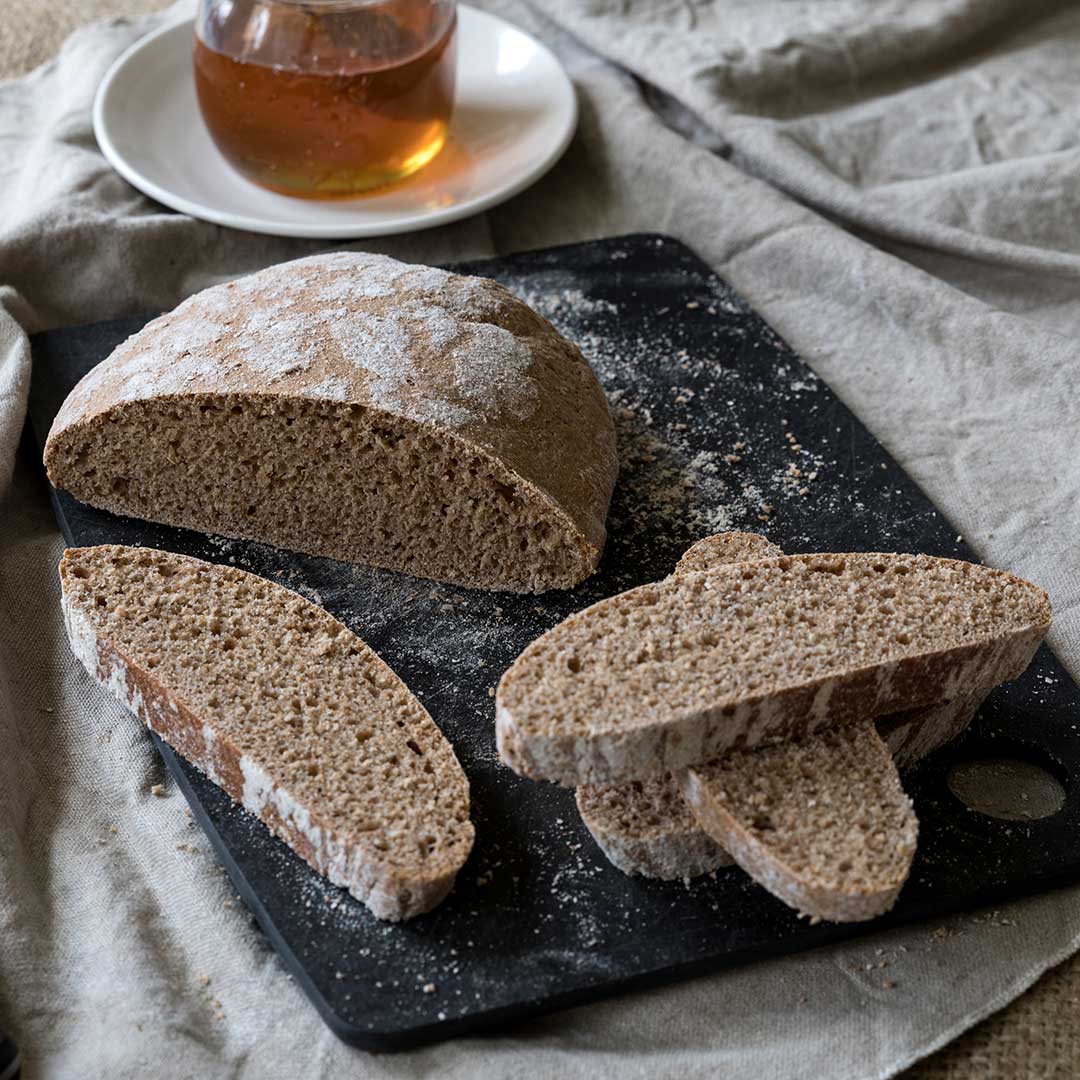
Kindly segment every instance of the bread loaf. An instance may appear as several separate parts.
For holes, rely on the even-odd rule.
[[[403,920],[430,910],[446,896],[473,843],[468,782],[450,746],[418,700],[370,648],[325,611],[283,587],[242,571],[152,549],[105,546],[67,550],[60,566],[64,615],[72,650],[91,675],[175,749],[269,827],[316,870],[363,901],[379,919]]]
[[[527,647],[501,679],[497,693],[497,739],[502,760],[523,775],[573,785],[637,779],[711,760],[731,750],[800,737],[817,730],[969,693],[983,693],[1025,669],[1050,623],[1050,606],[1044,591],[1007,573],[974,564],[919,555],[839,554],[788,556],[682,574],[614,596],[572,616]]]
[[[579,350],[497,283],[357,252],[340,252],[292,261],[198,293],[127,340],[77,385],[54,420],[44,455],[50,480],[87,504],[118,513],[475,587],[530,592],[571,587],[594,571],[605,541],[605,518],[617,468],[613,426],[602,389]]]

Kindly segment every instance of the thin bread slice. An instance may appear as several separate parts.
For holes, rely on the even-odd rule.
[[[83,502],[110,511],[479,588],[532,592],[571,587],[595,570],[605,539],[605,519],[617,469],[614,428],[603,391],[580,350],[497,282],[399,262],[382,255],[343,251],[294,260],[200,292],[145,326],[89,373],[67,397],[52,426],[43,455],[50,480]]]
[[[582,785],[575,793],[577,807],[583,822],[608,860],[626,874],[668,880],[693,878],[733,863],[732,855],[703,829],[683,795],[680,783],[673,774],[667,772],[651,777],[616,785]]]
[[[870,719],[818,732],[798,742],[738,752],[679,774],[683,793],[700,823],[755,880],[788,905],[809,916],[839,922],[863,921],[890,909],[909,873],[916,848],[918,824],[909,799],[903,792],[894,763]]]
[[[783,550],[759,534],[737,531],[728,531],[707,536],[691,545],[683,554],[676,566],[674,574],[708,571],[720,566],[783,556]]]
[[[732,750],[799,738],[813,731],[968,693],[984,692],[1024,670],[1050,624],[1050,605],[1043,590],[1010,574],[974,564],[920,555],[860,554],[788,556],[682,574],[608,598],[568,618],[526,648],[501,679],[497,693],[497,741],[502,761],[523,775],[572,785],[619,782],[710,761]]]
[[[97,681],[109,689],[150,728],[246,808],[331,882],[345,887],[382,919],[402,921],[432,909],[447,895],[473,844],[468,782],[450,746],[419,701],[372,650],[327,612],[283,587],[236,569],[151,549],[109,545],[67,550],[60,566],[65,622],[73,652]]]

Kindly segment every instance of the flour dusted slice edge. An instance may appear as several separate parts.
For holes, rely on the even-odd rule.
[[[605,540],[605,520],[617,469],[614,429],[602,388],[578,348],[498,283],[359,252],[336,252],[285,263],[196,294],[131,337],[84,378],[66,399],[52,426],[43,456],[51,481],[87,504],[118,513],[475,587],[531,593],[572,586],[595,571]]]
[[[523,775],[574,785],[631,780],[708,761],[730,751],[796,738],[817,730],[968,693],[979,694],[1024,670],[1050,624],[1050,606],[1044,591],[1012,575],[974,564],[919,555],[861,553],[781,557],[680,575],[614,596],[574,615],[528,646],[504,675],[497,691],[497,740],[502,760]]]
[[[72,650],[91,675],[169,744],[263,822],[320,873],[366,903],[376,917],[397,921],[425,913],[444,899],[472,847],[468,782],[449,744],[416,698],[370,648],[322,609],[283,587],[239,570],[150,549],[107,546],[67,550],[60,567],[65,622]]]

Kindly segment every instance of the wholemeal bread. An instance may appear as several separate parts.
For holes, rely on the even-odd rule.
[[[817,730],[968,693],[979,694],[1025,669],[1050,623],[1050,605],[1043,590],[1009,574],[978,565],[918,555],[838,554],[787,556],[679,575],[614,596],[575,614],[528,646],[501,679],[497,693],[497,740],[502,760],[523,775],[574,785],[630,780],[709,761],[729,751],[800,737]]]
[[[734,752],[721,760],[669,775],[669,785],[680,789],[692,818],[712,842],[770,892],[806,916],[835,921],[860,921],[873,918],[890,909],[908,875],[916,849],[918,824],[909,799],[904,794],[893,758],[870,717],[847,726],[811,734],[796,742]],[[951,701],[880,718],[894,735],[899,752],[929,752],[933,736],[917,737],[923,726],[935,731],[954,729],[958,711],[971,719],[970,697],[962,694],[960,709]],[[678,574],[780,553],[774,546],[750,534],[722,534],[704,540],[690,548],[676,568]],[[683,849],[691,848],[693,831],[682,823],[676,828]]]
[[[127,340],[78,384],[54,420],[44,454],[50,480],[82,501],[109,511],[476,587],[528,592],[571,587],[594,571],[604,544],[606,514],[617,468],[614,430],[603,392],[580,350],[497,283],[357,252],[340,252],[293,261],[198,293]]]
[[[697,821],[671,772],[666,772],[621,784],[578,786],[575,800],[583,822],[606,857],[624,873],[668,880],[691,878],[733,864],[730,854],[707,834]],[[686,550],[676,566],[675,573],[706,570],[714,566],[782,555],[781,549],[758,534],[731,531],[705,537]]]
[[[951,700],[940,702],[936,705],[889,714],[876,718],[876,725],[879,736],[886,743],[897,767],[902,769],[913,765],[960,736],[970,726],[985,698],[985,691],[974,693],[961,693]]]
[[[891,907],[909,872],[916,848],[917,821],[884,742],[878,737],[872,720],[864,720],[816,733],[798,742],[737,752],[703,766],[693,767],[680,774],[683,793],[699,822],[755,880],[800,913],[837,922],[861,921],[875,917]]]
[[[607,858],[625,873],[671,880],[695,877],[734,862],[725,848],[704,830],[682,795],[680,779],[668,771],[646,779],[611,785],[583,785],[576,790],[576,801],[582,820]],[[898,767],[911,764],[958,736],[969,724],[980,702],[963,695],[957,700],[877,718],[876,726]],[[729,532],[709,536],[689,547],[677,565],[675,573],[699,571],[725,564],[778,556],[781,550],[757,534]],[[877,761],[878,747],[872,747],[873,760]]]
[[[160,736],[263,822],[316,870],[366,903],[378,918],[401,921],[431,909],[447,895],[473,844],[468,782],[451,748],[418,700],[371,649],[324,610],[282,587],[243,571],[151,549],[105,546],[67,550],[60,566],[64,615],[72,650],[89,672]]]

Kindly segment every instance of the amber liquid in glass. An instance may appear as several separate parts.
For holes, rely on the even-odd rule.
[[[289,195],[321,199],[348,196],[396,181],[420,169],[437,155],[445,142],[454,99],[456,17],[432,43],[421,13],[412,27],[379,14],[377,26],[359,19],[348,26],[328,25],[311,13],[293,10],[274,17],[309,20],[305,25],[287,27],[297,64],[271,64],[243,58],[242,41],[221,40],[219,52],[196,37],[194,60],[196,90],[203,117],[219,150],[243,175],[265,187]],[[404,59],[393,62],[374,60],[371,52],[391,53]],[[316,58],[318,70],[303,70],[304,57]],[[415,42],[429,42],[425,47],[408,49]]]

